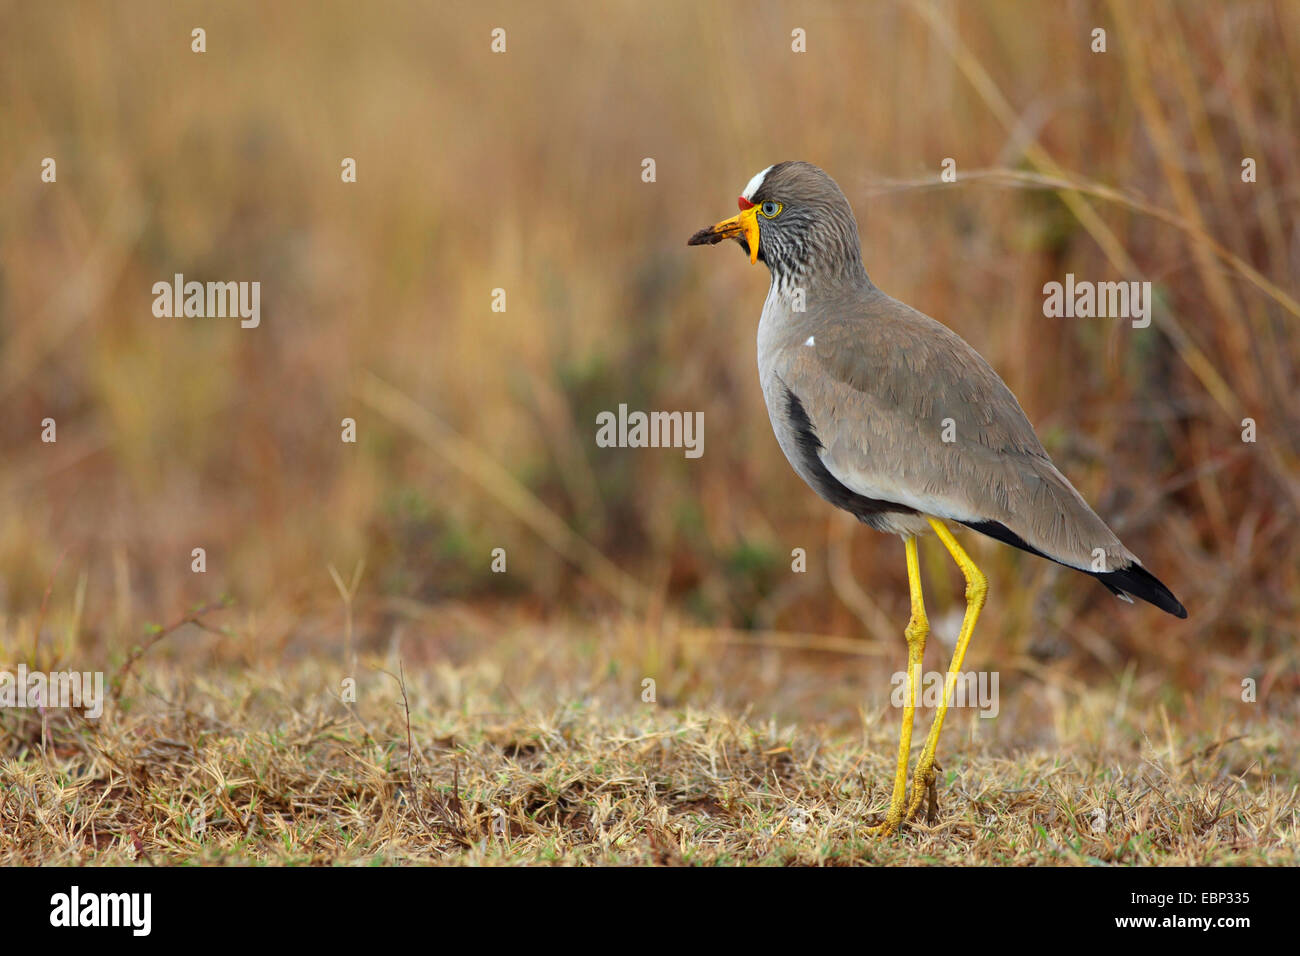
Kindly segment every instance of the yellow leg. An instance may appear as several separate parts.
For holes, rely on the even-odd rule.
[[[929,523],[963,573],[966,583],[966,610],[956,644],[951,664],[945,679],[944,696],[937,711],[913,777],[913,789],[905,818],[910,821],[915,817],[923,795],[933,784],[935,754],[938,740],[955,683],[960,673],[966,651],[987,594],[987,579],[941,521],[928,517]]]
[[[905,633],[908,646],[908,663],[906,683],[906,695],[900,737],[897,767],[891,803],[884,822],[869,829],[868,833],[886,835],[896,830],[903,816],[908,761],[910,754],[913,723],[923,654],[929,627],[923,601],[916,537],[909,537],[904,540],[911,602],[911,614]]]

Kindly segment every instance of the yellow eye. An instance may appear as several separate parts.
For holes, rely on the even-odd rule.
[[[781,203],[774,201],[764,201],[759,208],[760,214],[769,219],[775,218],[782,211],[783,207]]]

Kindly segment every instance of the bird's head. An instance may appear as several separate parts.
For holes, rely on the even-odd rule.
[[[697,232],[687,242],[691,245],[713,244],[731,237],[749,253],[751,263],[764,260],[775,278],[806,276],[865,275],[860,258],[860,245],[856,221],[847,199],[835,181],[820,168],[805,162],[785,162],[766,168],[751,179],[738,199],[740,214]]]

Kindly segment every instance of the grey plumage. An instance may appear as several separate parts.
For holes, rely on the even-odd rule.
[[[753,235],[759,236],[757,258],[767,263],[773,278],[758,327],[758,361],[761,384],[776,438],[793,468],[819,495],[878,530],[907,536],[929,531],[926,515],[962,524],[1020,548],[1090,574],[1122,597],[1132,594],[1182,618],[1187,612],[1170,591],[1146,570],[1052,463],[1015,397],[985,360],[951,329],[876,289],[861,263],[857,224],[847,199],[829,175],[808,163],[781,163],[757,176],[741,200],[742,215],[691,237],[692,245],[736,237],[749,252]],[[746,215],[758,226],[745,232]]]

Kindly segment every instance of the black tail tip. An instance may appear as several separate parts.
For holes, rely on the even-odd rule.
[[[1181,619],[1186,619],[1188,614],[1187,610],[1161,581],[1139,564],[1135,563],[1126,568],[1112,572],[1090,572],[1115,595],[1135,597],[1145,601],[1170,614]]]

